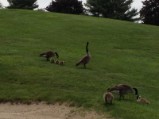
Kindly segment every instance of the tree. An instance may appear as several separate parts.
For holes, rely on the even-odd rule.
[[[133,21],[138,20],[138,18],[133,18],[138,14],[137,9],[131,9],[131,5],[133,1],[134,0],[87,0],[86,6],[90,9],[88,9],[90,13],[91,13],[95,16],[100,16],[108,18],[118,19],[122,20]]]
[[[38,0],[8,0],[8,1],[10,5],[8,8],[15,9],[33,9],[38,7],[39,6],[34,3]]]
[[[52,1],[51,3],[47,8],[46,6],[46,10],[50,11],[51,12],[55,12],[66,13],[75,14],[79,14],[83,13],[83,6],[81,1],[75,0],[54,0],[56,1]]]
[[[141,10],[140,11],[140,16],[144,24],[145,23],[146,24],[159,25],[159,0],[147,0],[142,2],[143,4],[143,6]]]

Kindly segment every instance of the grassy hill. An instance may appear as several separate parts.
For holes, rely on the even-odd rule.
[[[24,102],[35,101],[45,101],[49,103],[62,102],[70,102],[77,106],[82,106],[86,108],[93,108],[104,112],[108,112],[114,117],[118,119],[159,119],[159,93],[159,31],[159,27],[139,24],[115,20],[82,16],[71,15],[52,13],[46,13],[33,11],[13,10],[0,10],[0,102],[9,101],[20,101]],[[149,105],[143,105],[139,104],[134,100],[127,100],[123,101],[116,100],[112,106],[105,106],[103,102],[102,96],[108,87],[114,86],[119,83],[123,83],[131,85],[134,87],[138,88],[140,95],[150,100],[151,104]],[[64,60],[66,62],[65,66],[61,66],[47,62],[43,58],[39,57],[40,53],[49,50],[54,50],[58,52],[60,56],[60,60]],[[75,64],[85,53],[85,46],[87,41],[91,42],[89,47],[92,57],[87,69],[83,69],[83,67],[75,68]]]

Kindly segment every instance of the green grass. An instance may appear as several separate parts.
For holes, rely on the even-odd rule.
[[[91,108],[112,114],[113,117],[119,119],[159,119],[159,94],[158,96],[159,88],[159,27],[132,23],[123,21],[83,16],[71,15],[52,13],[47,13],[31,11],[15,10],[0,10],[0,101],[19,101],[23,102],[36,101],[45,101],[49,103],[62,102],[70,102],[78,106],[82,106],[86,108]],[[119,83],[125,83],[138,88],[140,94],[150,100],[151,104],[149,105],[141,105],[136,103],[135,100],[130,100],[120,101],[116,100],[112,106],[105,106],[103,102],[102,95],[107,88]],[[56,50],[60,56],[60,60],[66,61],[65,66],[61,66],[50,63],[39,57],[40,53],[48,50]],[[91,61],[88,65],[88,69],[83,69],[82,67],[76,68],[75,64],[85,53],[85,46],[87,41],[91,42],[89,47],[92,57]]]

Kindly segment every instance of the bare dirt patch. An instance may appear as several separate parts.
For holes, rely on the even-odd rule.
[[[53,105],[41,104],[30,104],[32,105],[18,104],[19,105],[14,104],[14,105],[8,103],[6,104],[0,104],[0,119],[113,119],[110,117],[105,115],[99,114],[94,111],[87,111],[83,109],[80,108],[70,107],[67,105],[61,105],[57,104]]]

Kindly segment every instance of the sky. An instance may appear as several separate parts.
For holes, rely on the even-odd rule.
[[[37,0],[37,2],[39,6],[39,8],[44,8],[49,5],[52,0]],[[142,2],[140,2],[145,0],[134,0],[133,5],[132,3],[132,8],[135,8],[139,10],[142,8]],[[8,6],[8,4],[7,0],[0,0],[0,2],[3,4],[1,5]],[[78,1],[83,1],[83,3],[87,1],[85,0],[80,0]]]

